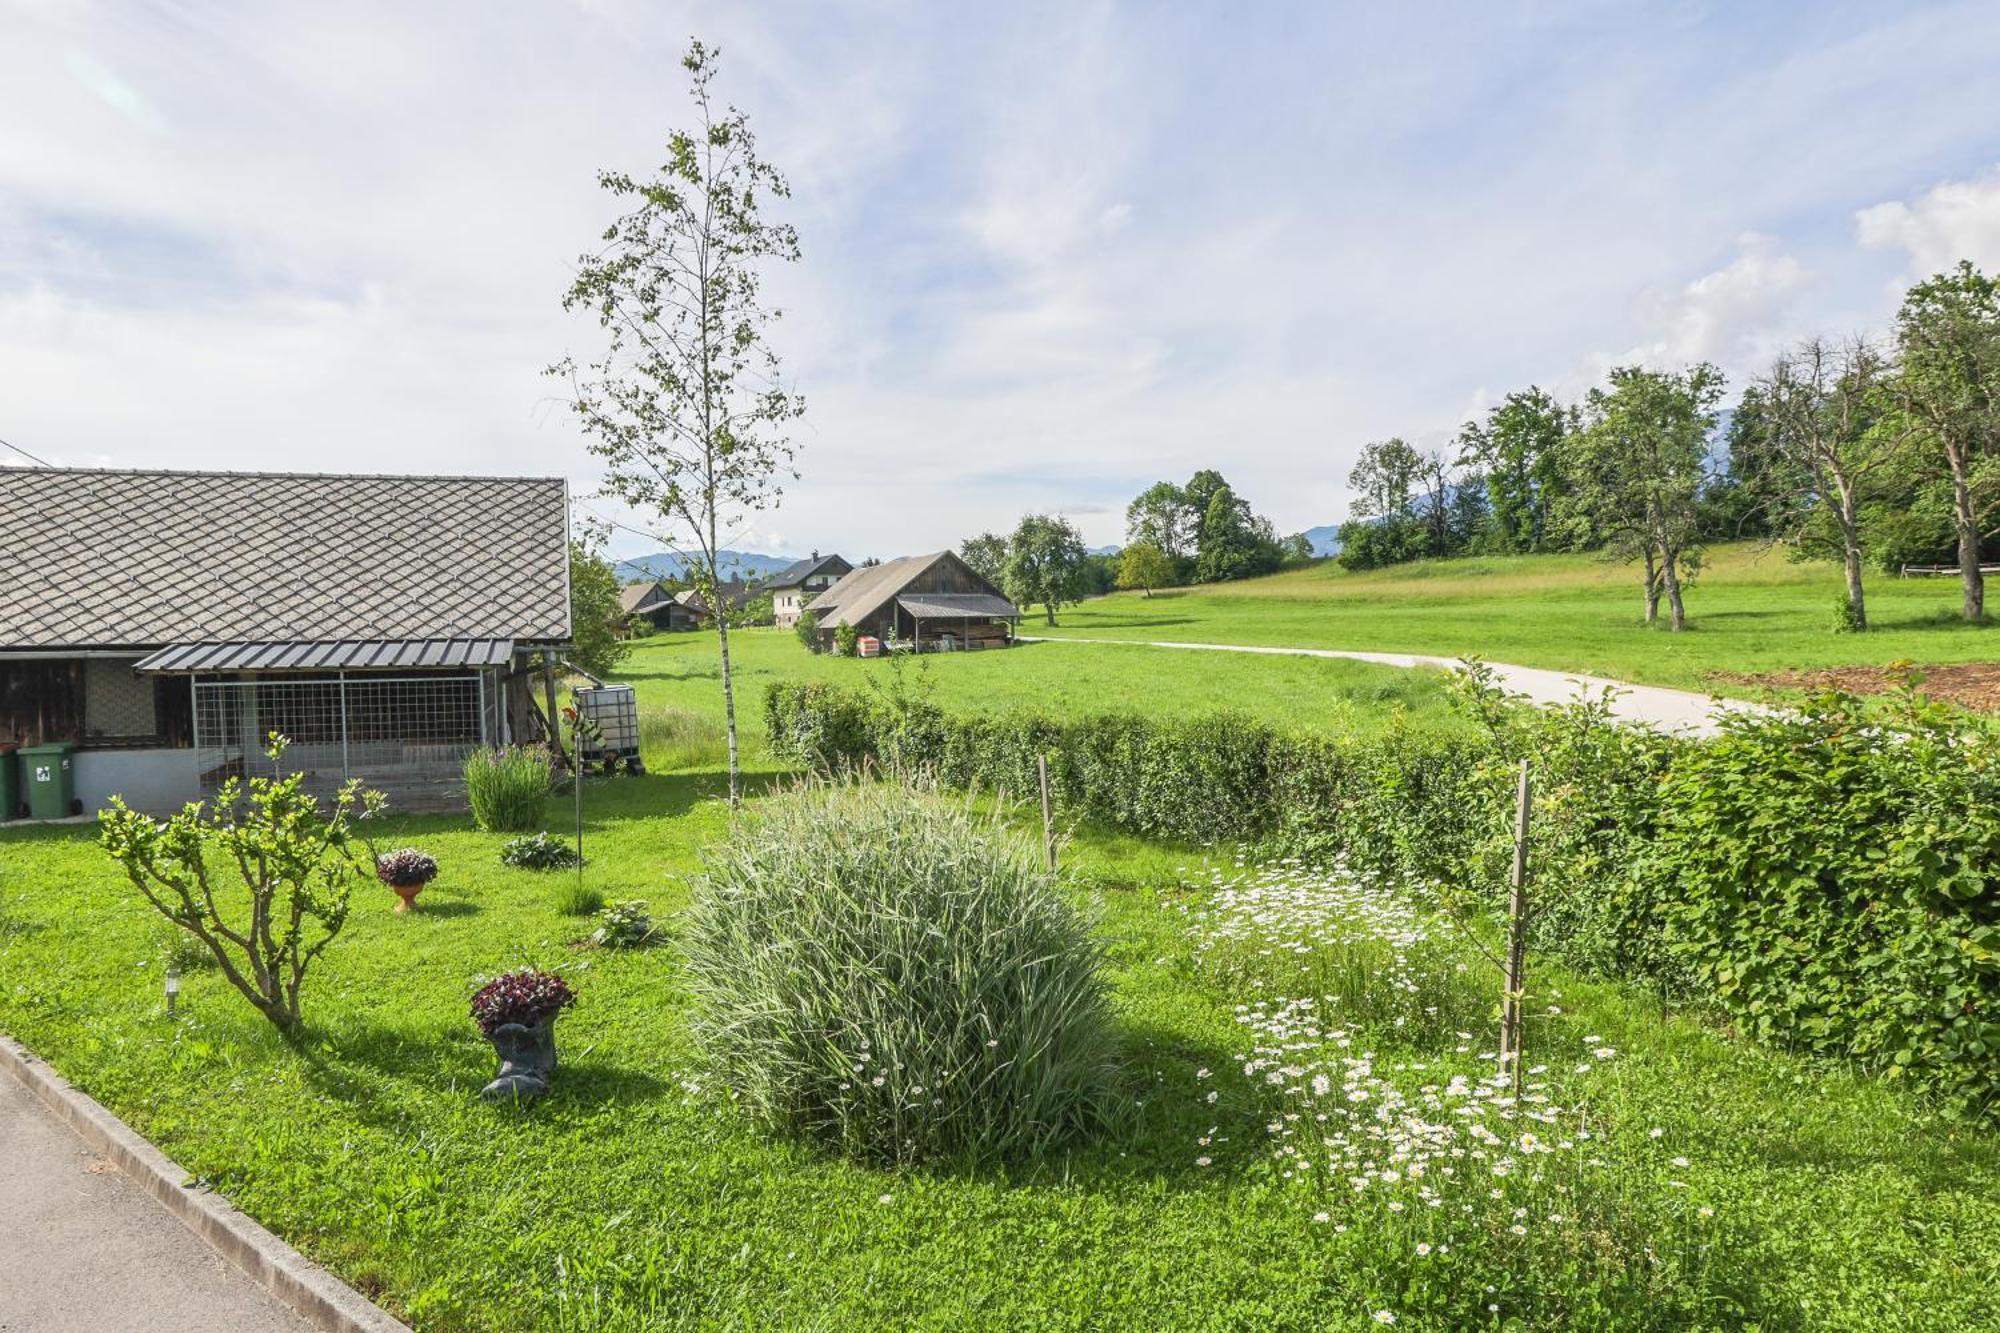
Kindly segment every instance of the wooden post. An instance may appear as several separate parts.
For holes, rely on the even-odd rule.
[[[575,843],[579,900],[581,896],[584,875],[583,864],[583,767],[580,742],[573,747],[576,751],[576,761],[572,764],[574,801]],[[579,732],[581,729],[581,716],[579,712]]]
[[[1500,1073],[1510,1078],[1516,1095],[1522,1088],[1522,1013],[1528,908],[1526,890],[1531,790],[1529,761],[1523,758],[1519,766],[1514,854],[1508,910],[1508,929],[1500,1052]]]
[[[1038,770],[1046,861],[1049,871],[1057,870],[1056,841],[1048,760],[1046,754],[1038,756]]]

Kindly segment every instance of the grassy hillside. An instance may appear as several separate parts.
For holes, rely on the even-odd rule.
[[[1959,622],[1957,581],[1873,576],[1868,592],[1872,630],[1863,636],[1832,631],[1841,575],[1834,564],[1790,562],[1782,552],[1744,543],[1718,547],[1687,597],[1691,626],[1679,634],[1642,625],[1639,571],[1589,556],[1466,558],[1353,575],[1330,562],[1269,578],[1207,588],[1115,595],[1067,611],[1053,630],[1031,620],[1028,633],[1141,640],[1217,642],[1482,656],[1490,660],[1600,674],[1644,683],[1745,693],[1744,686],[1718,680],[1717,674],[1862,664],[1965,662],[2000,656],[2000,632]]]
[[[1080,713],[1129,710],[1170,716],[1235,711],[1290,725],[1367,734],[1387,724],[1398,710],[1429,725],[1450,725],[1443,674],[1327,659],[1254,657],[1117,646],[1026,644],[1004,651],[930,655],[905,661],[844,659],[808,654],[788,630],[743,631],[731,636],[740,722],[753,757],[761,753],[763,688],[774,679],[820,680],[865,690],[871,682],[890,689],[899,670],[906,689],[928,692],[934,702],[957,711]],[[719,722],[723,712],[714,636],[703,633],[663,635],[639,642],[617,677],[636,686],[642,715],[679,708]],[[685,766],[648,759],[660,768]]]

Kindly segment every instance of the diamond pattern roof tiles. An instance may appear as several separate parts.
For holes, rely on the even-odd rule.
[[[287,640],[501,638],[558,642],[569,638],[566,483],[550,479],[0,468],[0,648],[118,646]]]

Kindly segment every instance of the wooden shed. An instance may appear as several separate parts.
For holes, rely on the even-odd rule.
[[[851,571],[811,603],[823,647],[830,647],[840,626],[853,625],[860,633],[876,637],[892,650],[943,651],[1005,647],[1012,643],[1020,612],[996,587],[949,550],[926,555],[905,557]]]

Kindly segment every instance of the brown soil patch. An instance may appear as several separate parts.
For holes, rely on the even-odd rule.
[[[1712,672],[1716,679],[1738,684],[1810,690],[1836,689],[1858,695],[1879,694],[1898,687],[1909,668],[1876,666],[1841,667],[1756,673]],[[2000,662],[1978,662],[1918,667],[1921,693],[1979,711],[2000,713]]]

